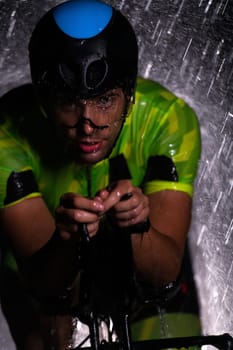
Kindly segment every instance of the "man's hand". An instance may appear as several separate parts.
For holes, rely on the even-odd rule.
[[[120,180],[115,183],[107,188],[103,190],[98,193],[98,197],[101,199],[105,209],[105,212],[109,211],[111,214],[114,220],[119,227],[124,228],[143,222],[147,221],[149,214],[149,201],[147,196],[143,194],[142,190],[138,187],[133,186],[130,180]]]
[[[101,197],[97,196],[93,199],[89,199],[85,197],[72,193],[67,193],[62,196],[60,200],[60,204],[56,210],[56,225],[60,232],[61,237],[64,239],[69,239],[71,234],[77,234],[81,228],[81,224],[85,223],[90,237],[94,236],[97,232],[99,227],[99,223],[102,216],[105,208],[103,204]]]
[[[127,180],[120,180],[107,188],[100,191],[95,198],[91,199],[72,193],[67,193],[62,196],[60,200],[60,204],[56,210],[56,225],[63,239],[69,239],[70,235],[78,233],[81,228],[81,224],[85,224],[90,237],[94,236],[97,232],[99,228],[99,224],[102,217],[105,213],[109,212],[117,225],[122,228],[124,228],[146,221],[149,215],[149,201],[147,196],[143,194],[141,189],[132,185],[131,181]]]

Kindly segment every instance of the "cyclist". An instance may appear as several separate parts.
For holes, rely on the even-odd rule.
[[[98,0],[70,0],[54,7],[41,18],[33,31],[29,45],[29,53],[32,83],[14,89],[1,98],[1,116],[0,191],[2,246],[3,253],[2,276],[2,306],[18,349],[48,349],[53,345],[56,349],[66,349],[72,328],[72,306],[80,303],[77,293],[83,263],[80,248],[85,240],[95,243],[101,251],[91,260],[93,275],[107,287],[104,297],[114,291],[126,269],[127,251],[124,247],[130,237],[134,270],[139,280],[145,281],[156,288],[175,280],[179,274],[191,218],[193,187],[200,155],[200,134],[198,121],[194,111],[183,101],[158,83],[138,77],[138,50],[136,37],[131,25],[122,13],[111,6]],[[120,269],[114,265],[114,256],[122,259]],[[110,248],[104,244],[110,240]],[[122,233],[117,235],[114,228]],[[127,274],[122,280],[127,281]]]

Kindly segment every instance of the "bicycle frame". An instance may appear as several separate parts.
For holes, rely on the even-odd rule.
[[[124,300],[117,300],[120,306],[113,320],[114,329],[117,329],[117,341],[101,341],[99,335],[99,322],[100,317],[96,301],[93,292],[93,284],[87,282],[87,285],[84,284],[84,290],[85,298],[83,299],[86,304],[85,311],[89,310],[85,314],[86,319],[85,323],[89,326],[90,344],[92,345],[82,348],[84,350],[152,350],[174,348],[188,348],[194,346],[201,347],[205,345],[211,345],[221,350],[233,350],[233,338],[227,333],[219,335],[196,336],[171,338],[137,341],[133,341],[131,336],[129,303]],[[178,285],[174,284],[165,288],[161,289],[162,293],[168,293],[169,297],[173,297]],[[123,285],[124,293],[121,295],[125,295],[127,300],[130,300],[131,296],[129,290],[129,283],[127,286]],[[90,241],[87,239],[84,243],[84,255],[88,256],[88,250],[90,246]],[[132,256],[131,255],[131,251],[129,251],[129,259],[127,261],[130,265]],[[111,314],[105,314],[105,317],[113,318]],[[72,349],[75,350],[80,349],[80,345]],[[131,274],[131,268],[126,272]],[[93,275],[90,274],[88,276],[90,280]],[[130,250],[130,245],[126,248]],[[85,275],[85,265],[83,272]],[[85,264],[87,261],[84,256]],[[83,227],[83,231],[85,232],[85,227]],[[129,281],[132,277],[130,274]],[[158,303],[159,298],[157,300]]]

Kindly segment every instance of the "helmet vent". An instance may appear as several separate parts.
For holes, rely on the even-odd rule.
[[[88,89],[94,89],[98,87],[104,82],[108,72],[108,67],[107,62],[103,59],[98,59],[100,60],[96,60],[90,63],[86,68],[84,79],[85,79],[84,84]]]
[[[68,86],[72,89],[78,89],[82,85],[87,89],[94,89],[99,87],[105,80],[108,73],[108,66],[106,61],[102,57],[102,59],[93,60],[85,65],[83,68],[81,65],[75,65],[73,68],[64,63],[59,64],[59,74],[62,79],[65,83]]]

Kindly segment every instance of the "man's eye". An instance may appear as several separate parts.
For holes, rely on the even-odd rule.
[[[73,106],[75,102],[74,99],[62,98],[57,98],[54,100],[54,104],[60,107],[68,107]]]
[[[97,105],[101,108],[111,108],[114,104],[116,100],[116,96],[111,94],[112,95],[104,95],[99,98],[97,102]]]
[[[109,107],[112,103],[112,97],[110,96],[102,96],[98,101],[98,105],[105,107]]]

